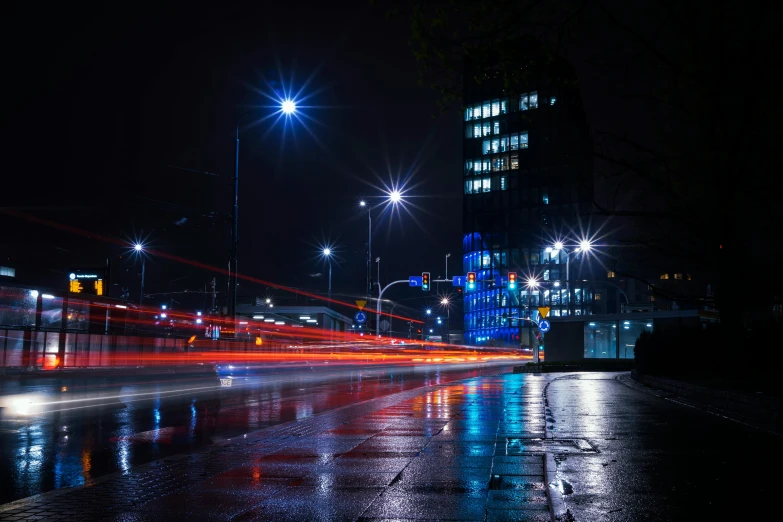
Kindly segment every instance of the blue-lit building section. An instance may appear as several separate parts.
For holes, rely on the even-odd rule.
[[[598,299],[593,284],[597,280],[590,271],[591,258],[578,250],[583,216],[591,215],[593,192],[592,142],[578,91],[569,85],[548,82],[548,70],[541,70],[529,86],[516,92],[509,91],[501,80],[487,73],[480,84],[467,86],[464,98],[463,193],[463,271],[476,273],[477,282],[474,289],[466,287],[464,297],[464,339],[466,344],[485,346],[532,346],[538,335],[529,319],[537,320],[539,306],[550,306],[552,316],[593,314],[593,303]],[[518,273],[517,288],[509,292],[506,280],[509,272]],[[566,70],[559,66],[558,75]]]

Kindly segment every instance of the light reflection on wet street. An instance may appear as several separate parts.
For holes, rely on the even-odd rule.
[[[128,472],[133,466],[187,451],[244,433],[374,398],[422,386],[510,370],[509,366],[485,365],[482,369],[434,366],[413,368],[333,370],[318,368],[304,372],[268,373],[229,388],[221,387],[215,377],[193,377],[146,382],[141,380],[119,386],[104,379],[88,380],[3,380],[1,394],[34,394],[38,402],[53,403],[47,407],[58,411],[13,416],[6,407],[0,422],[0,504],[54,489],[82,485],[103,475],[118,471]],[[97,407],[95,397],[102,397]]]
[[[585,439],[599,449],[597,454],[570,453],[557,455],[557,488],[561,491],[567,507],[578,521],[597,520],[620,521],[667,520],[759,520],[776,519],[773,499],[781,463],[780,438],[776,435],[645,392],[624,373],[623,379],[632,386],[624,384],[612,373],[583,373],[564,376],[556,374],[546,390],[550,413],[546,427],[555,439]]]

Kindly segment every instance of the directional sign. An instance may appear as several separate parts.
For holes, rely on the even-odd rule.
[[[409,286],[412,287],[421,287],[422,285],[422,276],[409,276]]]
[[[453,276],[452,282],[453,286],[464,287],[466,284],[466,277],[464,276]]]
[[[540,314],[542,319],[544,319],[548,316],[550,309],[550,307],[538,307],[539,314]]]
[[[503,286],[504,281],[505,283],[505,278],[502,276],[496,276],[496,281],[495,279],[496,285],[497,286]]]
[[[366,300],[356,300],[355,302],[357,306],[360,311],[366,306],[367,302]]]
[[[539,322],[538,326],[539,330],[543,333],[547,332],[551,329],[551,325],[549,321],[545,319],[543,319]]]
[[[366,313],[362,311],[358,311],[354,316],[354,321],[358,324],[362,324],[366,322],[367,318],[367,317]]]

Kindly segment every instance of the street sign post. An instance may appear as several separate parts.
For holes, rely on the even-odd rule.
[[[354,321],[358,324],[362,324],[366,322],[367,318],[367,317],[366,313],[362,311],[358,311],[354,316]]]
[[[464,287],[466,283],[466,277],[464,276],[453,276],[452,281],[453,286],[462,287]]]
[[[409,276],[409,286],[412,287],[421,287],[422,285],[422,276]]]
[[[545,319],[543,319],[538,323],[539,330],[543,333],[550,331],[551,327],[551,325],[549,321]]]

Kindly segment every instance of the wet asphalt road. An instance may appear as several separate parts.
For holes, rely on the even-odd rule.
[[[625,374],[597,373],[489,376],[505,369],[498,367],[484,371],[424,371],[419,375],[332,375],[328,382],[270,382],[207,395],[220,406],[211,411],[197,400],[194,414],[186,401],[160,401],[159,407],[134,402],[114,411],[51,414],[31,419],[3,436],[3,490],[14,484],[17,498],[26,492],[81,483],[86,477],[117,470],[264,426],[312,415],[373,397],[387,396],[391,402],[371,406],[347,423],[321,416],[311,419],[309,436],[289,438],[270,433],[283,425],[260,432],[246,447],[233,442],[225,449],[225,472],[195,478],[194,485],[172,494],[161,493],[150,503],[118,508],[126,512],[111,520],[157,520],[190,514],[205,520],[229,520],[243,513],[247,520],[384,519],[546,520],[541,461],[543,454],[554,455],[556,474],[548,480],[556,499],[575,521],[742,520],[776,520],[781,437],[643,390]],[[195,459],[177,470],[125,475],[130,480],[167,484],[166,472],[178,476],[200,466]],[[395,402],[390,394],[472,375],[476,378],[436,389]],[[73,496],[71,519],[87,520],[82,498],[94,498],[91,487],[83,497],[68,494],[55,503],[62,507]],[[23,511],[39,518],[52,502],[40,501],[4,513],[13,518]],[[58,427],[67,426],[68,440]]]
[[[231,388],[221,387],[218,379],[206,376],[139,378],[118,385],[111,379],[20,380],[7,377],[0,382],[0,394],[34,394],[36,401],[56,403],[47,407],[51,412],[14,415],[6,407],[0,421],[0,504],[55,489],[82,485],[93,479],[118,471],[127,471],[134,466],[194,449],[241,434],[320,413],[354,403],[422,386],[511,370],[506,364],[479,367],[425,366],[414,368],[368,368],[334,369],[318,367],[297,372],[268,370],[261,376],[236,383]]]
[[[583,373],[558,377],[548,385],[546,393],[551,414],[546,424],[554,438],[587,440],[599,450],[597,454],[561,454],[556,456],[558,485],[567,507],[578,521],[736,520],[741,521],[779,520],[780,516],[776,501],[781,464],[781,438],[773,434],[645,392],[625,374],[622,380],[636,387],[628,386],[616,378],[617,374]]]

